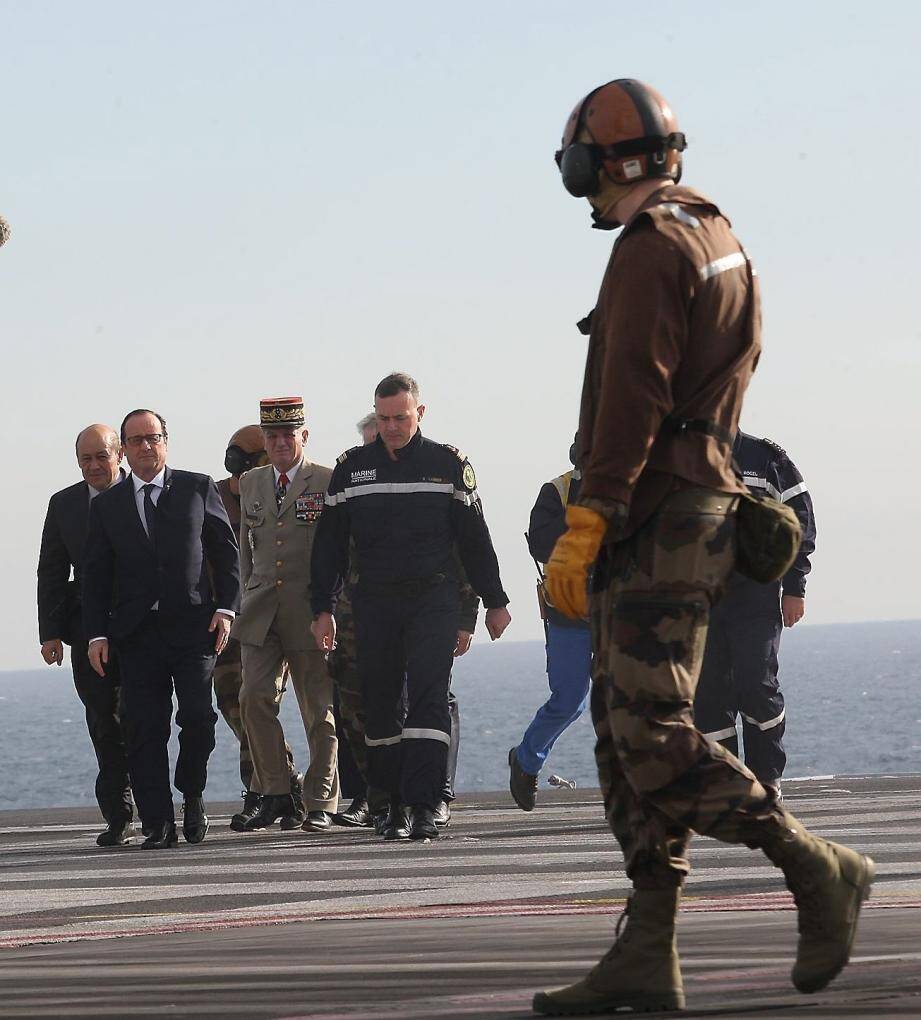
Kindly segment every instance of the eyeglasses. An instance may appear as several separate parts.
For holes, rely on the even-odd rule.
[[[163,432],[143,435],[131,436],[126,437],[125,441],[127,445],[137,448],[146,443],[153,447],[162,443],[167,438]]]

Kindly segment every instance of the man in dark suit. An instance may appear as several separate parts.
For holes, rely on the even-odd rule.
[[[212,478],[166,467],[168,434],[164,417],[143,408],[129,413],[121,425],[121,437],[131,471],[124,484],[99,496],[91,507],[83,574],[83,610],[91,665],[103,677],[110,661],[110,640],[118,654],[122,675],[123,720],[133,792],[148,837],[143,848],[158,849],[175,845],[177,837],[169,778],[168,744],[172,712],[172,690],[176,688],[179,750],[174,783],[184,796],[183,834],[189,843],[201,842],[209,826],[202,799],[207,776],[207,763],[215,742],[211,679],[217,655],[223,650],[241,597],[237,541]]]
[[[129,842],[133,811],[124,744],[119,719],[119,673],[116,659],[111,660],[104,679],[95,674],[87,657],[87,639],[82,627],[80,583],[90,504],[98,495],[120,482],[125,473],[119,467],[124,452],[118,434],[109,426],[95,424],[83,429],[76,438],[76,455],[84,480],[55,493],[50,500],[43,528],[38,569],[38,615],[42,657],[48,665],[63,664],[63,644],[70,644],[75,689],[85,708],[86,722],[98,763],[95,795],[107,827],[97,838],[98,846],[121,846]]]

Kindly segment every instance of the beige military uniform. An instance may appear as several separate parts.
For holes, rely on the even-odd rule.
[[[240,699],[241,714],[251,750],[254,769],[252,791],[280,796],[291,791],[284,735],[277,711],[283,690],[279,681],[282,660],[286,659],[307,735],[310,763],[304,778],[304,802],[307,810],[336,811],[338,799],[337,744],[332,706],[333,692],[323,653],[317,649],[309,628],[311,618],[309,585],[312,544],[331,473],[331,469],[311,463],[305,456],[294,475],[280,508],[276,504],[274,469],[270,464],[247,472],[240,481],[241,507],[240,549],[243,590],[242,608],[231,633],[241,642],[243,677]]]

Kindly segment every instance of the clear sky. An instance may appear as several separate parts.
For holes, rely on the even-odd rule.
[[[911,3],[574,4],[539,2],[393,3],[245,2],[0,2],[0,210],[14,230],[0,254],[1,420],[6,463],[0,505],[4,582],[0,595],[1,669],[39,666],[33,576],[47,497],[79,477],[73,455],[74,434],[89,421],[117,422],[134,405],[157,407],[170,421],[172,465],[219,475],[229,434],[256,416],[260,396],[297,392],[307,399],[313,459],[327,464],[358,439],[352,424],[370,408],[373,385],[391,369],[410,371],[424,386],[427,434],[465,449],[474,465],[513,606],[508,640],[539,637],[532,567],[522,537],[539,484],[563,470],[576,420],[586,342],[573,326],[593,305],[613,236],[589,229],[588,206],[564,193],[552,159],[567,113],[590,88],[617,76],[653,82],[669,99],[689,140],[684,181],[708,193],[727,213],[760,271],[764,298],[764,356],[744,407],[743,428],[784,445],[801,469],[815,499],[819,533],[806,614],[811,623],[917,617],[921,334],[917,311],[919,130],[921,6]]]

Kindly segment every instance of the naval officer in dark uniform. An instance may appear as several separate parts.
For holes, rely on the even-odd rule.
[[[424,411],[416,381],[396,372],[380,382],[374,393],[379,436],[373,443],[351,449],[339,458],[331,480],[314,545],[311,582],[314,634],[319,646],[329,652],[335,643],[335,603],[349,570],[351,540],[357,577],[353,598],[359,671],[365,704],[369,784],[391,794],[391,811],[383,834],[388,839],[438,837],[434,816],[444,788],[448,750],[451,740],[447,693],[453,658],[461,640],[459,579],[454,554],[455,544],[468,579],[486,607],[486,627],[492,639],[499,638],[511,620],[496,558],[478,494],[474,469],[457,449],[424,438],[418,427]],[[405,721],[402,714],[404,679],[407,707]],[[411,824],[403,806],[411,807]]]
[[[785,728],[785,703],[778,679],[778,655],[783,627],[792,627],[804,616],[806,581],[815,547],[816,531],[813,504],[802,475],[784,450],[770,439],[761,439],[738,431],[733,446],[733,456],[749,489],[789,505],[800,521],[803,539],[796,560],[781,580],[763,585],[736,572],[731,577],[725,596],[712,610],[703,664],[694,703],[695,723],[707,738],[718,741],[734,754],[738,754],[737,716],[741,716],[745,763],[762,784],[779,790],[786,761],[783,739]]]

